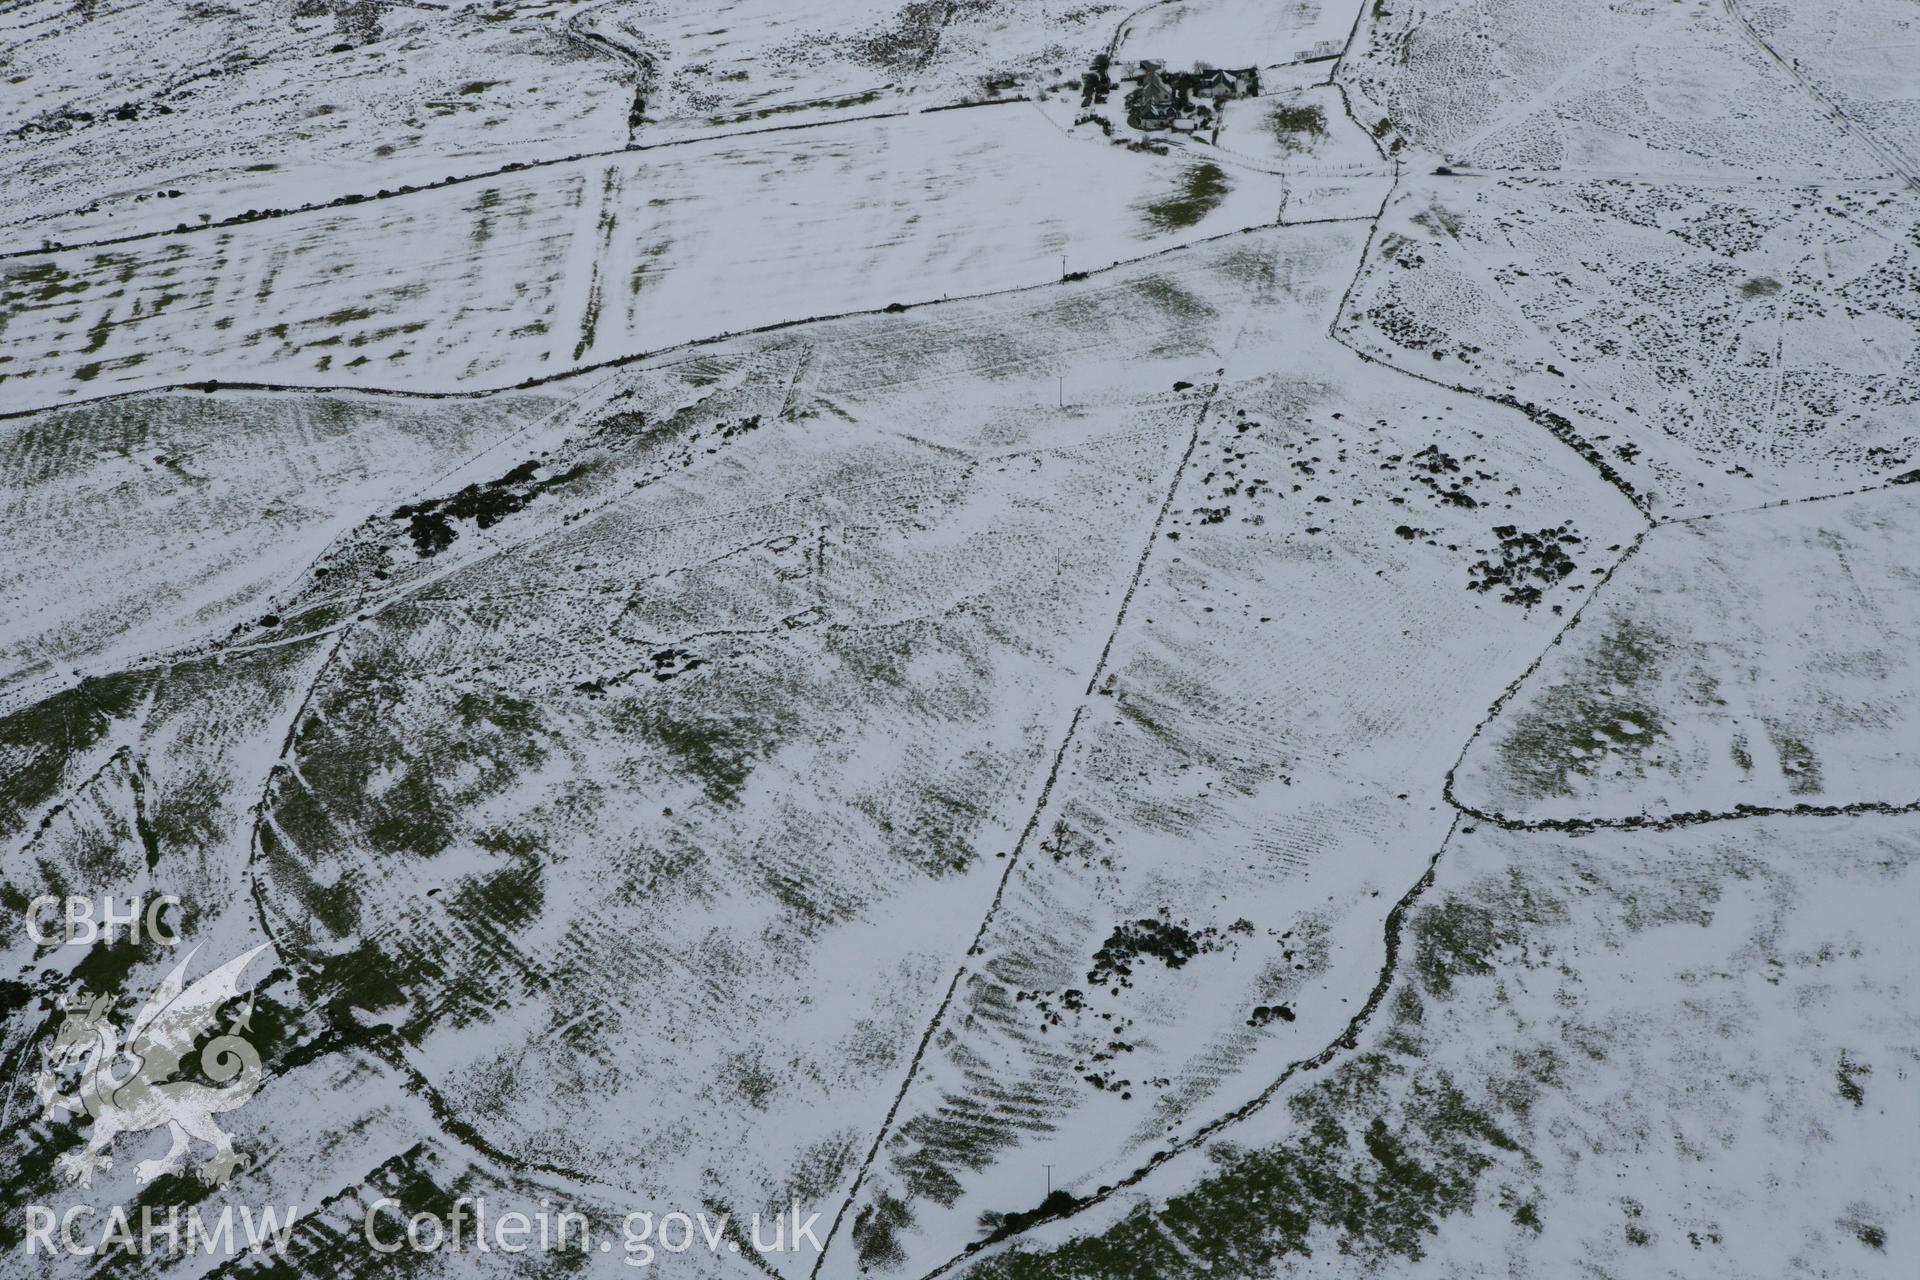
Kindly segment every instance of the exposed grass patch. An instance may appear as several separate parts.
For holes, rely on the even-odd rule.
[[[1517,789],[1527,796],[1573,796],[1575,777],[1594,777],[1606,763],[1637,770],[1648,748],[1667,736],[1664,718],[1652,697],[1667,646],[1662,638],[1623,616],[1615,618],[1602,638],[1580,658],[1581,666],[1517,711],[1513,725],[1497,745],[1498,755]]]
[[[860,94],[840,98],[804,101],[768,107],[729,116],[710,117],[710,124],[723,125],[762,120],[779,115],[818,109],[841,110],[874,102],[881,96],[881,90],[875,89]]]
[[[1217,308],[1203,296],[1189,289],[1170,277],[1156,275],[1143,278],[1134,285],[1134,290],[1164,313],[1184,320],[1199,321],[1210,319],[1218,314]]]
[[[582,321],[580,336],[573,351],[573,360],[578,362],[592,346],[596,337],[598,320],[603,301],[601,282],[597,270],[591,283]]]
[[[883,1192],[856,1214],[851,1233],[863,1270],[876,1267],[891,1268],[905,1262],[905,1254],[896,1240],[900,1231],[912,1225],[914,1217],[906,1203]]]
[[[698,781],[708,798],[718,804],[732,804],[738,796],[752,770],[759,746],[735,725],[690,715],[661,705],[641,722],[648,734],[665,749],[676,764]]]
[[[317,323],[332,327],[336,327],[371,319],[375,313],[370,309],[362,307],[348,307],[319,317]]]
[[[1445,998],[1451,994],[1455,976],[1484,976],[1493,973],[1492,957],[1505,939],[1492,914],[1478,905],[1457,898],[1423,908],[1412,918],[1413,968],[1423,987],[1435,997]]]
[[[643,260],[634,267],[630,275],[629,283],[631,292],[639,294],[665,271],[664,259],[674,243],[670,237],[655,243],[642,251]]]
[[[105,346],[112,329],[111,310],[101,313],[100,319],[88,330],[88,342],[81,350],[83,354],[90,354],[99,351]]]
[[[1191,227],[1220,206],[1231,186],[1224,172],[1212,162],[1201,162],[1190,166],[1181,174],[1179,190],[1176,194],[1148,204],[1143,209],[1148,226],[1154,233],[1163,233]]]
[[[1458,240],[1462,225],[1458,215],[1436,204],[1413,216],[1411,220],[1436,235],[1442,235]]]
[[[1768,736],[1775,749],[1790,792],[1797,796],[1817,795],[1823,791],[1823,777],[1819,756],[1806,742],[1779,721],[1770,718],[1764,721]]]
[[[143,673],[84,679],[77,685],[0,720],[0,822],[13,831],[29,824],[30,814],[53,801],[70,764],[100,740],[115,719],[133,716],[150,686],[150,677]]]
[[[452,892],[448,899],[448,913],[457,920],[470,921],[478,929],[497,927],[513,930],[522,929],[537,919],[544,906],[544,866],[536,855],[516,855],[511,865],[469,879]]]
[[[1402,1063],[1379,1053],[1351,1058],[1288,1104],[1299,1131],[1281,1146],[1252,1150],[1221,1143],[1209,1151],[1216,1169],[1189,1191],[1137,1209],[1109,1229],[1041,1253],[1014,1252],[998,1255],[970,1274],[978,1280],[1054,1280],[1098,1276],[1105,1280],[1158,1280],[1202,1269],[1215,1278],[1287,1275],[1290,1259],[1307,1259],[1316,1231],[1335,1231],[1341,1250],[1370,1270],[1394,1260],[1418,1260],[1442,1218],[1473,1206],[1479,1177],[1503,1153],[1520,1149],[1487,1112],[1474,1106],[1443,1071],[1407,1082],[1396,1100],[1387,1087],[1408,1071]]]
[[[546,736],[530,705],[503,692],[484,690],[458,692],[449,705],[432,690],[394,680],[384,653],[356,657],[316,696],[316,714],[303,721],[295,737],[299,778],[315,791],[310,805],[297,784],[281,788],[271,804],[274,821],[294,844],[296,856],[280,874],[305,878],[303,867],[325,865],[337,850],[366,840],[385,853],[432,857],[451,847],[462,827],[462,817],[481,801],[498,793],[546,757]],[[337,886],[289,886],[338,933],[352,929],[353,900],[329,906],[325,899]]]

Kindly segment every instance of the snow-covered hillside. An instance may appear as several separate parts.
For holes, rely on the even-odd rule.
[[[1170,0],[1136,5],[1046,0],[28,0],[0,25],[0,1067],[0,1276],[618,1276],[1059,1280],[1338,1277],[1907,1276],[1920,1234],[1920,1021],[1911,930],[1919,849],[1920,83],[1910,70],[1920,10],[1900,0]],[[181,1250],[143,1224],[246,1211],[240,1244]],[[263,1207],[289,1229],[247,1252]]]

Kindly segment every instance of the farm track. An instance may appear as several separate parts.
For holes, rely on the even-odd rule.
[[[1785,57],[1762,36],[1743,10],[1738,0],[1722,0],[1726,13],[1756,48],[1775,63],[1836,122],[1843,132],[1887,166],[1890,172],[1901,179],[1915,191],[1920,192],[1920,173],[1909,167],[1902,158],[1883,143],[1865,126],[1859,123],[1801,72],[1796,61]]]

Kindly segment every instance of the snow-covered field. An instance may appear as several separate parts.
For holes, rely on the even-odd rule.
[[[1010,96],[1074,76],[1110,37],[1107,5],[1064,6],[1048,0],[808,0],[444,0],[268,0],[238,5],[174,0],[25,0],[0,15],[0,126],[9,140],[0,162],[9,197],[0,214],[7,247],[90,240],[324,202],[330,198],[496,172],[505,167],[680,139]]]
[[[1911,491],[1895,488],[1825,501],[1675,524],[1652,533],[1578,631],[1560,645],[1469,751],[1457,784],[1463,802],[1517,819],[1671,817],[1805,806],[1910,805],[1917,801],[1913,759],[1920,740],[1920,674],[1912,666],[1920,624],[1909,571],[1893,549],[1914,546],[1916,517]]]
[[[1187,196],[1198,160],[1134,156],[1093,134],[1068,138],[1019,104],[727,141],[561,165],[399,197],[95,251],[73,250],[0,265],[0,307],[12,312],[0,341],[0,404],[11,410],[198,380],[441,391],[500,388],[694,340],[776,323],[1030,286],[1279,218],[1286,184],[1275,174],[1244,168],[1223,174],[1204,199]]]
[[[1319,0],[1285,0],[1276,4],[1259,0],[1184,0],[1178,3],[1148,5],[1122,26],[1116,53],[1123,58],[1157,58],[1180,70],[1197,63],[1228,67],[1270,67],[1328,57],[1341,51],[1354,20],[1353,5]]]
[[[348,193],[482,172],[560,154],[606,151],[626,144],[631,74],[625,64],[570,33],[565,15],[583,5],[407,4],[266,0],[237,4],[29,1],[0,15],[0,70],[10,87],[0,98],[0,122],[9,144],[0,151],[0,178],[9,193],[0,215],[8,248],[85,240],[299,205]]]
[[[1838,0],[1830,4],[1800,5],[1742,3],[1730,9],[1812,92],[1820,96],[1845,126],[1884,148],[1882,157],[1910,177],[1920,176],[1920,79],[1913,70],[1920,53],[1920,16],[1904,0]]]
[[[1436,378],[1545,407],[1561,414],[1661,517],[1737,508],[1784,497],[1811,497],[1884,481],[1909,470],[1920,443],[1920,333],[1912,288],[1920,261],[1920,196],[1898,184],[1690,185],[1610,178],[1570,182],[1532,178],[1466,179],[1436,174],[1402,182],[1383,219],[1341,332],[1363,350]]]
[[[0,902],[1,1276],[620,1276],[648,1263],[710,1280],[1180,1280],[1288,1276],[1907,1276],[1920,1238],[1920,1029],[1910,924],[1920,839],[1920,224],[1910,51],[1920,11],[1898,0],[1285,0],[589,0],[32,2],[0,15]],[[141,1212],[300,1206],[267,1258],[140,1248]],[[475,1211],[576,1211],[594,1243],[404,1245],[407,1216]],[[66,908],[165,896],[179,937],[60,937]],[[185,956],[187,981],[265,943],[242,996],[135,1017]],[[640,1257],[633,1212],[727,1223]],[[1195,98],[1192,67],[1259,68],[1257,94]],[[118,1206],[137,1243],[84,1255],[46,1221],[93,1245]],[[1141,60],[1173,73],[1156,114]],[[779,1251],[749,1224],[790,1213]],[[176,1169],[159,1127],[192,1129]]]
[[[15,535],[0,570],[0,643],[7,687],[65,666],[107,670],[159,648],[187,644],[257,619],[261,597],[305,576],[313,552],[368,511],[401,500],[424,481],[551,410],[558,398],[534,395],[497,397],[475,406],[336,395],[289,398],[182,394],[73,409],[35,419],[35,429],[0,435],[7,476],[5,519]]]

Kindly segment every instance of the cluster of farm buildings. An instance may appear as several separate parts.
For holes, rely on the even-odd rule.
[[[1125,94],[1126,118],[1132,128],[1147,131],[1197,132],[1217,122],[1219,101],[1259,94],[1258,70],[1250,67],[1233,71],[1200,64],[1190,71],[1169,71],[1161,60],[1146,59],[1132,64],[1114,64],[1101,54],[1083,80],[1083,107],[1105,102],[1118,83],[1133,85]]]
[[[1140,83],[1126,98],[1128,123],[1135,128],[1151,131],[1195,132],[1214,122],[1218,101],[1259,94],[1258,71],[1252,68],[1237,70],[1198,67],[1190,72],[1170,72],[1159,61],[1147,60],[1140,63]]]

